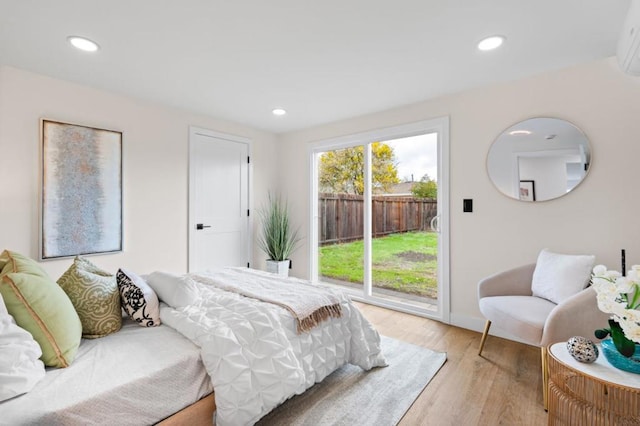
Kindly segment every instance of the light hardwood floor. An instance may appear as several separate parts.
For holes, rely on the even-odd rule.
[[[477,354],[481,334],[467,330],[443,324],[439,322],[370,305],[357,303],[360,310],[381,334],[430,349],[447,353],[447,361],[421,394],[400,422],[400,426],[425,425],[547,425],[547,414],[543,408],[540,352],[538,348],[491,336],[487,339],[482,357]]]

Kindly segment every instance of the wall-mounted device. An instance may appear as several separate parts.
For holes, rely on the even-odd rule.
[[[617,56],[620,67],[626,73],[633,75],[640,76],[640,0],[631,0],[629,10],[624,23],[622,32],[617,49]]]

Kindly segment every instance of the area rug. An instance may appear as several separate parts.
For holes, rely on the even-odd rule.
[[[382,368],[377,368],[367,372],[356,366],[348,365],[342,367],[301,395],[291,398],[260,420],[257,424],[262,426],[279,425],[311,426],[350,425],[365,425],[388,426],[396,425],[422,391],[446,361],[446,354],[429,350],[424,348],[382,336],[382,350],[390,366]]]

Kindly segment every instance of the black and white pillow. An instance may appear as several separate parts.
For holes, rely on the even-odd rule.
[[[150,286],[140,277],[134,273],[120,268],[116,274],[116,278],[121,297],[122,305],[124,309],[132,320],[138,322],[140,326],[149,327],[160,325],[159,302],[156,294]]]

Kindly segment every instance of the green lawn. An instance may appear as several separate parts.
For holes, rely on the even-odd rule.
[[[387,288],[402,292],[437,298],[437,234],[430,232],[411,232],[409,233],[400,233],[374,239],[372,243],[373,281],[374,287]],[[319,254],[320,274],[325,277],[348,282],[363,283],[363,241],[325,246],[320,247]]]

